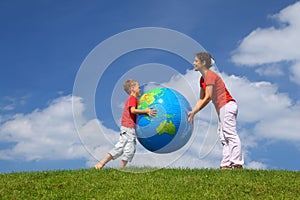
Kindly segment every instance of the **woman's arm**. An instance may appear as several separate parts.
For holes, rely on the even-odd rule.
[[[202,88],[201,89],[200,94],[200,98],[196,104],[193,108],[188,114],[188,121],[191,123],[193,123],[194,117],[194,115],[205,107],[211,100],[212,99],[213,85],[207,85],[206,87],[205,94]]]

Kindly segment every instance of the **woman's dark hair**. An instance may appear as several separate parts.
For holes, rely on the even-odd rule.
[[[196,56],[201,62],[205,61],[206,65],[207,68],[211,68],[209,67],[213,66],[214,62],[212,56],[207,52],[200,52],[196,54]]]

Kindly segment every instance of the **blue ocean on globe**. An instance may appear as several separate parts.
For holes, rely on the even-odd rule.
[[[186,144],[190,138],[192,134],[193,130],[193,125],[188,122],[188,117],[187,113],[192,109],[185,97],[177,91],[173,89],[167,88],[157,88],[148,91],[142,95],[139,100],[138,109],[144,109],[149,108],[153,109],[157,111],[157,115],[153,117],[149,117],[148,115],[138,115],[137,120],[137,137],[139,142],[147,149],[152,152],[159,153],[169,153],[178,150]]]

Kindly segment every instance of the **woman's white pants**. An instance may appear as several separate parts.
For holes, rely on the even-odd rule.
[[[220,109],[219,116],[218,130],[220,138],[220,140],[223,146],[223,156],[220,167],[221,166],[243,165],[244,161],[242,153],[241,142],[236,129],[236,121],[238,110],[236,102],[232,101],[230,101]]]

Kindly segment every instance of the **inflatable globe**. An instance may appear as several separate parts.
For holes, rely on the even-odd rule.
[[[143,109],[150,108],[156,110],[157,112],[156,116],[150,117],[147,115],[138,115],[137,120],[137,128],[136,126],[138,142],[147,149],[152,152],[159,153],[169,153],[178,150],[186,144],[190,138],[193,130],[193,125],[188,122],[188,117],[187,113],[192,109],[185,97],[178,92],[172,89],[168,88],[157,88],[148,91],[142,95],[139,101],[138,109]]]

